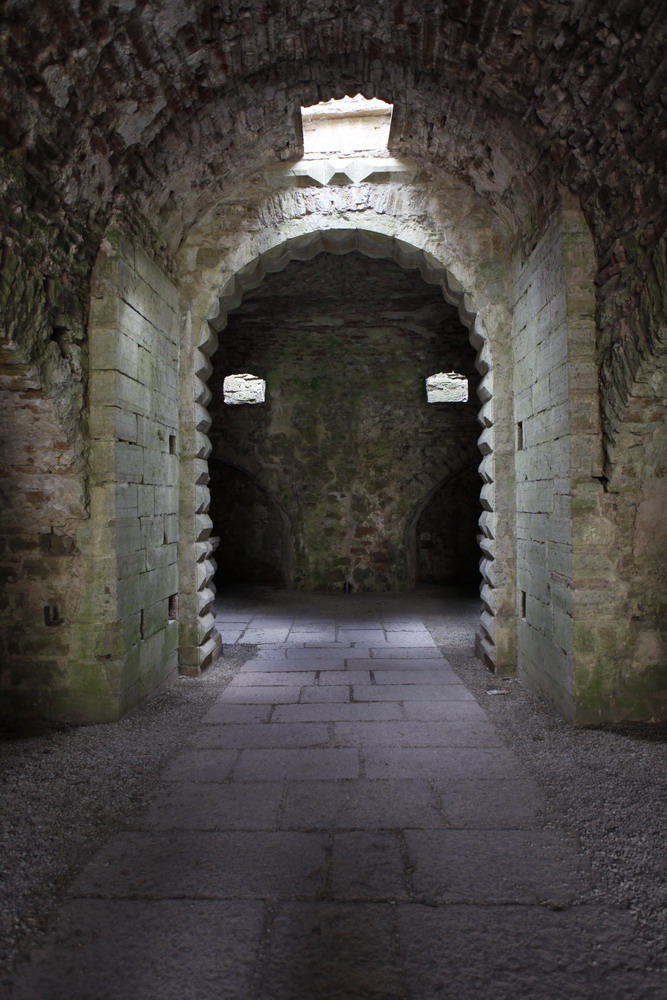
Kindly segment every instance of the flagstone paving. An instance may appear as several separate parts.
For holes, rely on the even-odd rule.
[[[258,614],[255,607],[220,610],[218,621],[225,643],[250,642],[260,647],[202,719],[200,728],[169,764],[151,807],[108,841],[70,886],[49,939],[19,979],[16,998],[36,1000],[214,1000],[503,1000],[507,998],[659,998],[659,989],[643,971],[645,955],[629,942],[625,915],[598,906],[575,843],[556,827],[536,786],[439,651],[424,624],[394,603],[368,617],[363,602],[304,598],[285,613]]]

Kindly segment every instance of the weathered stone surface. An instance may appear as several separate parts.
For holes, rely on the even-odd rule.
[[[225,403],[234,405],[243,404],[255,404],[264,402],[266,385],[265,381],[245,372],[244,374],[229,375],[224,378],[223,385],[223,397]]]
[[[455,372],[446,372],[430,376],[425,380],[427,399],[429,403],[453,403],[466,402],[468,398],[468,385],[466,377]]]
[[[300,588],[340,590],[346,581],[359,590],[398,589],[412,584],[421,574],[434,581],[451,581],[467,571],[456,564],[466,545],[474,580],[478,558],[475,551],[475,477],[458,482],[459,506],[473,512],[457,521],[458,510],[429,533],[439,541],[440,565],[431,553],[427,571],[415,555],[417,519],[432,490],[477,461],[475,401],[445,411],[428,406],[423,396],[423,373],[446,361],[475,382],[474,353],[453,309],[444,303],[440,293],[391,262],[369,260],[355,253],[339,257],[324,254],[307,263],[294,263],[248,294],[222,333],[211,380],[213,424],[210,431],[215,459],[227,465],[217,471],[212,500],[215,535],[220,535],[220,582],[243,578],[261,582],[263,572]],[[263,408],[226,408],[232,371],[246,370],[246,365],[261,371],[268,381],[268,403]],[[237,483],[237,495],[226,493],[227,482]],[[420,537],[420,551],[428,552],[429,540]],[[241,467],[248,475],[242,480],[234,469]]]
[[[665,538],[654,530],[663,501],[667,256],[665,250],[665,15],[663,3],[507,3],[373,6],[360,15],[357,5],[321,0],[288,8],[273,3],[97,5],[94,18],[70,0],[37,3],[6,5],[0,16],[4,109],[1,113],[0,414],[5,431],[0,464],[3,688],[14,703],[61,715],[76,688],[79,718],[108,717],[147,694],[174,665],[175,627],[156,628],[166,600],[180,591],[180,668],[194,674],[217,653],[209,610],[213,598],[207,463],[209,378],[216,335],[205,319],[223,299],[218,330],[252,284],[319,249],[391,258],[440,286],[470,328],[480,376],[482,505],[496,526],[483,542],[483,603],[477,650],[489,663],[531,674],[535,686],[581,722],[613,717],[653,718],[665,713]],[[302,156],[298,107],[357,92],[394,103],[389,159],[410,169],[385,175],[357,155],[345,171],[289,171]],[[359,587],[411,577],[405,544],[378,522],[395,512],[378,490],[368,518],[348,509],[341,562],[318,564],[316,576],[341,585],[355,555]],[[449,495],[432,497],[421,519],[414,562],[423,579],[451,571],[433,525],[464,516]],[[282,550],[264,569],[299,579],[299,549],[318,550],[341,500],[319,509],[324,530],[301,532],[293,567]],[[258,545],[270,549],[286,531],[279,504],[265,504]],[[309,471],[290,467],[291,491],[311,500]],[[437,464],[417,434],[415,476]],[[313,437],[296,453],[312,468]],[[410,490],[392,468],[393,485],[408,497]],[[141,548],[126,524],[139,519]],[[337,495],[338,467],[325,493]],[[175,585],[175,543],[181,560]]]

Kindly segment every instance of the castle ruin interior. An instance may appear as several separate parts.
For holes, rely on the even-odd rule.
[[[514,676],[576,726],[667,718],[667,174],[667,17],[663,0],[406,0],[376,3],[322,0],[7,0],[2,5],[0,396],[1,696],[4,716],[83,724],[119,721],[179,675],[197,678],[224,655],[214,601],[237,586],[350,595],[413,593],[418,587],[480,588],[475,654],[495,675]]]

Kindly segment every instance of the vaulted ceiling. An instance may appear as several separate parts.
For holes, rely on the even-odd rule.
[[[374,4],[359,0],[20,0],[4,0],[0,23],[3,79],[0,136],[12,159],[23,167],[51,208],[73,212],[89,221],[103,218],[116,199],[128,196],[156,220],[178,209],[188,226],[233,184],[246,184],[261,165],[299,156],[295,119],[300,105],[359,92],[395,103],[398,122],[394,150],[463,178],[500,211],[512,212],[521,201],[537,204],[557,179],[579,193],[599,241],[641,224],[649,243],[664,229],[667,149],[667,25],[664,0],[388,0]]]

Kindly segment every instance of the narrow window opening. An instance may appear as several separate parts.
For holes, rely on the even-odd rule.
[[[241,373],[226,376],[223,383],[223,394],[224,402],[231,405],[248,404],[259,404],[265,402],[266,381],[249,373]]]
[[[526,620],[526,592],[520,589],[519,594],[519,610],[521,620]]]
[[[468,378],[456,372],[440,372],[425,379],[427,403],[453,403],[468,402]]]
[[[139,624],[140,636],[141,640],[144,640],[145,636],[145,614],[144,610],[140,610],[140,620]]]
[[[519,421],[517,424],[517,451],[525,450],[524,430],[523,421]]]
[[[168,599],[168,621],[176,621],[178,616],[178,595],[173,593]]]
[[[61,624],[65,621],[59,614],[59,609],[57,604],[52,606],[44,606],[44,619],[46,627],[53,627]]]
[[[175,456],[176,452],[176,435],[169,435],[169,453]]]
[[[387,151],[393,106],[377,99],[366,99],[360,93],[353,97],[345,97],[339,100],[332,100],[301,109],[305,156],[321,156],[326,154],[347,155],[372,152],[379,153]]]

